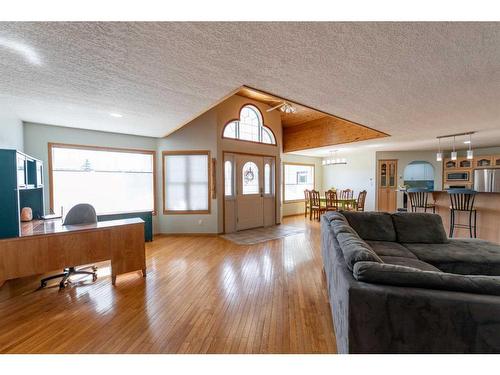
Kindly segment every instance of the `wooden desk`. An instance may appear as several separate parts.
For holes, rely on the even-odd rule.
[[[0,240],[0,286],[5,280],[44,273],[72,266],[84,265],[103,261],[111,260],[111,273],[113,286],[117,275],[142,269],[143,276],[146,277],[144,227],[144,221],[137,218],[99,222],[94,224],[63,226],[60,219],[48,220],[37,220],[22,224],[20,237],[4,239]]]

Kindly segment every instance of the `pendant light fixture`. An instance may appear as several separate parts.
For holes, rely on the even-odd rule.
[[[469,140],[468,145],[469,147],[467,151],[467,158],[468,160],[472,160],[473,158],[474,157],[472,148],[471,143],[471,134],[469,134]]]
[[[473,159],[473,152],[471,143],[471,135],[476,133],[473,131],[469,132],[438,136],[438,151],[436,154],[436,161],[443,161],[443,154],[440,141],[444,138],[453,138],[451,157],[452,162],[457,160],[457,154],[455,140],[456,142],[456,137],[469,136],[469,140],[465,141],[464,140],[464,144],[468,144],[467,157],[469,160]]]
[[[347,164],[347,162],[346,158],[338,158],[337,155],[337,150],[332,150],[334,151],[330,151],[330,157],[323,160],[322,163],[323,166],[328,165],[343,165]]]
[[[451,153],[451,159],[452,161],[456,161],[457,159],[457,153],[455,149],[455,136],[453,136],[453,151]]]
[[[443,159],[443,154],[441,150],[440,142],[440,138],[438,138],[438,151],[436,155],[436,161],[441,162]]]

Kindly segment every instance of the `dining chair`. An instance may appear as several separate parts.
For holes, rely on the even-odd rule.
[[[313,216],[319,220],[322,212],[324,212],[325,208],[321,206],[321,202],[320,195],[319,191],[314,190],[310,190],[310,220],[312,220]]]
[[[428,193],[429,193],[428,189],[422,188],[407,188],[407,194],[410,201],[411,207],[411,212],[417,212],[419,208],[424,210],[422,211],[427,212],[427,209],[432,209],[432,212],[435,213],[435,204],[428,204]]]
[[[340,199],[342,202],[342,208],[345,210],[352,210],[353,206],[353,204],[348,200],[353,200],[353,197],[354,193],[352,189],[344,189],[346,190],[341,190],[339,196],[340,194]]]
[[[308,211],[309,210],[310,212],[310,191],[306,189],[305,191],[304,189],[304,193],[305,201],[304,199],[305,207],[305,217],[307,217]]]
[[[345,200],[349,199],[353,199],[353,195],[354,193],[352,189],[345,189],[340,191],[340,199],[345,199]]]
[[[326,202],[325,211],[338,211],[339,209],[339,204],[336,191],[330,190],[328,190],[325,194]]]
[[[358,194],[358,197],[354,207],[355,212],[356,211],[364,211],[365,206],[365,202],[367,194],[367,192],[365,189]]]

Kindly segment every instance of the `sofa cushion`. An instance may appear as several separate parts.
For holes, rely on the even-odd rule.
[[[441,272],[439,269],[430,264],[415,258],[411,258],[390,256],[380,256],[383,263],[402,266],[410,267],[418,269],[424,271],[428,271]]]
[[[352,271],[354,264],[361,261],[382,262],[382,261],[377,255],[370,247],[369,245],[355,234],[342,232],[338,234],[337,238],[345,260],[348,268]]]
[[[471,275],[459,275],[447,273],[430,271],[422,271],[415,268],[383,263],[369,262],[362,261],[355,264],[353,270],[354,277],[359,281],[371,283],[400,286],[444,290],[469,293],[495,295],[500,295],[500,277]]]
[[[405,247],[397,242],[379,241],[366,241],[368,244],[374,251],[378,256],[387,256],[404,257],[416,259],[418,258],[415,255]]]
[[[484,240],[476,239],[450,239],[448,243],[440,244],[403,243],[404,246],[417,256],[417,258],[433,265],[445,272],[460,274],[483,275],[500,276],[500,246]]]
[[[336,236],[340,233],[350,233],[354,234],[359,237],[359,236],[353,228],[346,222],[345,222],[337,220],[336,221],[332,221],[330,224],[332,228],[334,233]]]
[[[397,238],[392,219],[391,214],[384,212],[357,212],[341,211],[351,226],[363,240],[382,241],[396,241]]]
[[[448,239],[440,216],[436,214],[426,213],[415,213],[401,212],[392,214],[394,226],[397,236],[397,241],[401,243],[446,243]]]
[[[347,219],[341,213],[333,211],[327,211],[322,217],[330,223],[331,223],[335,221],[342,221],[340,222],[348,223]]]

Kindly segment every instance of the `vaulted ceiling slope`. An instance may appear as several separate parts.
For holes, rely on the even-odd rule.
[[[477,142],[489,143],[500,140],[500,24],[496,23],[0,23],[0,108],[13,112],[25,121],[152,136],[164,136],[201,113],[229,93],[245,84],[307,105],[393,135],[381,142],[391,142],[404,149],[432,146],[436,135],[478,129]],[[124,116],[120,118],[110,117],[116,112]]]

